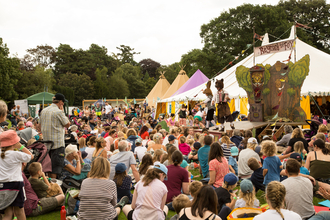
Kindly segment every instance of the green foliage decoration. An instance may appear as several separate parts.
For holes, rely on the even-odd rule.
[[[310,58],[308,54],[306,55],[294,64],[289,64],[290,70],[290,71],[288,75],[288,80],[289,84],[296,87],[301,85],[305,79],[309,72],[309,70]]]
[[[250,73],[249,68],[246,67],[241,65],[242,66],[237,67],[236,72],[236,78],[238,82],[240,87],[241,87],[248,92],[252,92],[251,81]]]

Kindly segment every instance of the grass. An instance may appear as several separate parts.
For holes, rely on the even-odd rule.
[[[56,220],[60,219],[60,211],[55,211],[44,215],[36,217],[28,217],[27,220]],[[265,204],[266,202],[265,198],[265,194],[263,191],[259,190],[257,194],[258,195],[256,195],[260,202],[260,204]],[[313,199],[313,203],[314,205],[318,205],[319,202],[324,201],[324,199],[319,199],[321,198],[314,197]],[[177,213],[173,212],[175,211],[169,211],[167,216],[166,219],[168,220]],[[119,220],[125,220],[127,219],[123,213],[122,211],[118,217]],[[199,174],[199,172],[198,168],[195,169],[190,172],[195,176]],[[193,180],[201,180],[202,178],[203,177],[199,177],[197,178],[193,178]],[[239,186],[236,188],[239,189]]]

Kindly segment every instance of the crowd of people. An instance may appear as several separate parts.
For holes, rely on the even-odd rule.
[[[218,141],[204,126],[206,115],[201,113],[195,121],[190,116],[201,111],[197,105],[191,112],[183,109],[178,121],[172,116],[156,119],[145,117],[146,107],[138,116],[134,104],[125,112],[119,107],[116,111],[125,113],[130,120],[123,120],[111,114],[112,108],[107,102],[105,106],[87,107],[68,118],[64,113],[63,106],[66,101],[64,95],[57,93],[53,99],[53,103],[41,111],[38,119],[29,118],[14,111],[16,116],[11,129],[4,125],[8,117],[8,109],[6,103],[0,99],[0,198],[4,198],[0,203],[0,219],[6,220],[15,217],[19,220],[24,219],[28,216],[38,216],[58,209],[63,205],[67,189],[60,183],[70,180],[80,183],[79,192],[75,197],[75,214],[78,219],[117,219],[121,212],[129,219],[165,219],[170,209],[177,214],[170,219],[226,219],[235,208],[260,208],[261,204],[256,195],[259,190],[264,191],[269,209],[253,218],[257,220],[262,219],[305,219],[315,220],[322,219],[330,219],[330,211],[315,213],[312,196],[317,195],[330,200],[330,145],[328,137],[328,126],[321,124],[317,134],[307,141],[299,127],[293,129],[290,125],[286,125],[282,139],[276,142],[266,135],[260,140],[254,138],[251,131],[242,132],[235,129],[229,137],[227,133],[221,133],[221,137]],[[52,141],[52,147],[48,149],[49,160],[51,171],[44,173],[45,166],[34,160],[35,152],[29,148],[39,140]],[[20,123],[23,124],[20,130],[29,129],[33,130],[31,138],[23,144],[16,131]],[[199,175],[193,176],[191,172],[199,168]],[[196,132],[196,126],[203,129]],[[279,148],[283,154],[277,154]],[[193,178],[201,177],[200,181]]]

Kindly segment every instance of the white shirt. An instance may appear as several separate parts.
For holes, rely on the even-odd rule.
[[[95,147],[91,148],[92,147],[87,147],[85,150],[86,154],[87,152],[88,154],[86,158],[89,158],[87,159],[92,160],[93,152],[95,151]]]
[[[254,220],[282,220],[282,218],[280,214],[275,210],[267,210],[267,211],[254,217]],[[280,210],[284,217],[284,220],[302,220],[302,218],[296,213],[295,212],[283,209]]]
[[[105,108],[105,114],[111,113],[110,112],[112,108],[110,105],[106,105]]]
[[[5,152],[5,157],[4,159],[0,158],[0,183],[3,182],[10,182],[19,181],[19,182],[23,181],[22,172],[22,162],[28,163],[31,159],[31,155],[22,152],[10,150],[9,150]],[[0,153],[1,155],[1,151],[0,149]]]
[[[146,151],[147,151],[147,148],[143,146],[136,146],[134,150],[134,154],[137,155],[138,158],[141,163],[143,157],[144,156]]]

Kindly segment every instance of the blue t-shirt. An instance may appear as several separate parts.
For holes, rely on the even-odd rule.
[[[264,178],[264,185],[266,186],[272,181],[280,181],[280,173],[281,171],[280,166],[282,165],[280,159],[276,156],[270,156],[272,157],[267,157],[264,159],[263,168],[263,169],[267,169],[268,171]]]
[[[204,178],[208,175],[209,171],[208,157],[209,157],[210,146],[208,145],[204,145],[203,147],[198,150],[198,160],[199,160],[202,172]]]
[[[307,168],[306,168],[302,166],[301,168],[300,166],[300,172],[301,174],[310,175],[310,173]]]
[[[238,165],[235,157],[234,159],[232,156],[229,156],[229,159],[228,164],[232,166],[232,167],[235,171],[235,175],[238,175]]]

